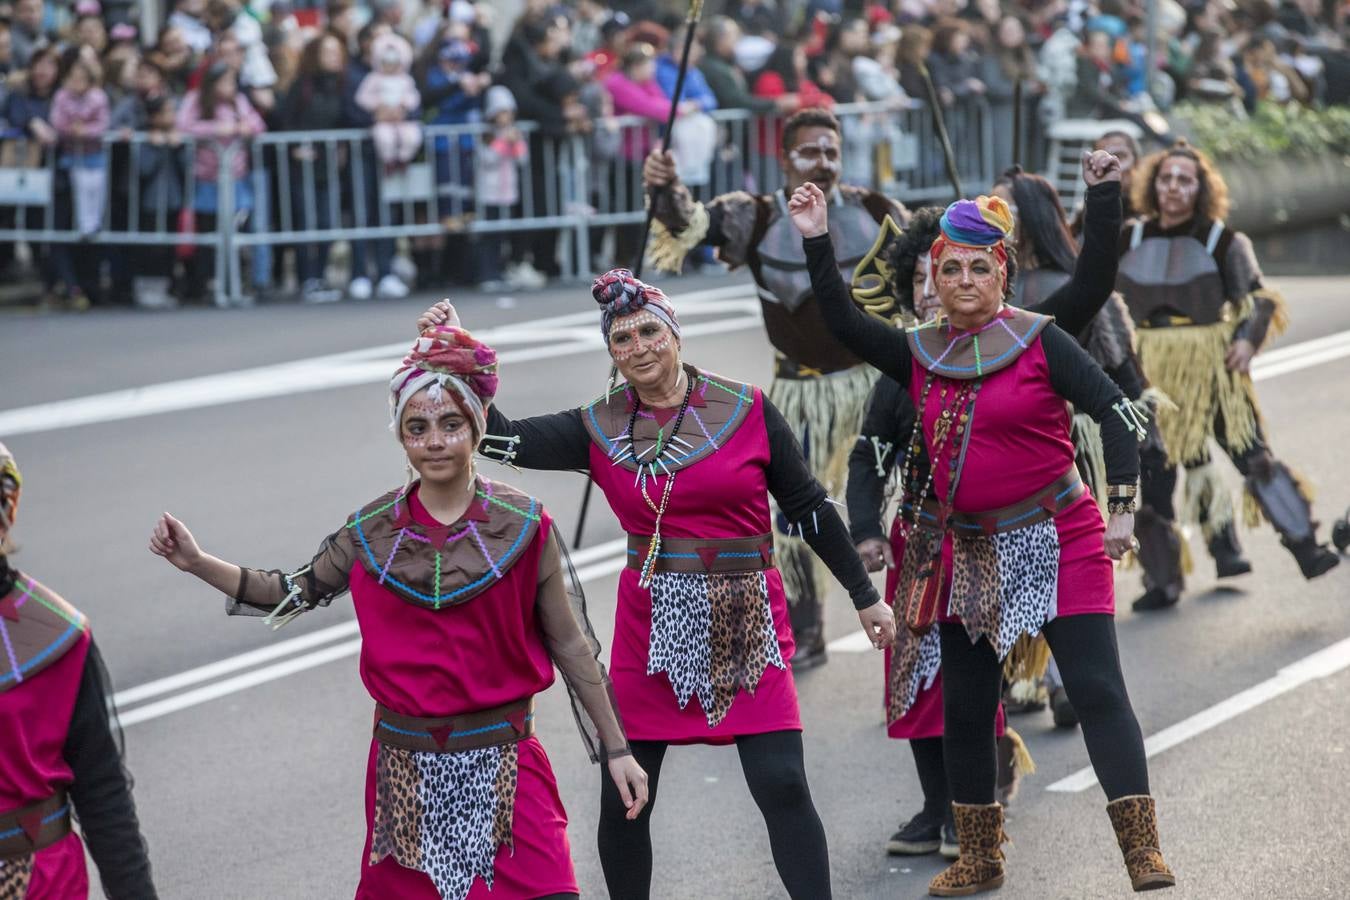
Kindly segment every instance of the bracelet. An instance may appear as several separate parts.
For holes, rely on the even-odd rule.
[[[1116,484],[1108,485],[1107,490],[1107,495],[1108,499],[1119,499],[1136,498],[1138,490],[1137,484],[1132,483],[1130,484]]]
[[[607,761],[610,761],[633,755],[632,749],[626,744],[621,747],[613,750],[605,749],[604,756]]]
[[[1117,515],[1134,514],[1136,507],[1135,499],[1132,497],[1125,499],[1108,499],[1108,511],[1110,515]]]

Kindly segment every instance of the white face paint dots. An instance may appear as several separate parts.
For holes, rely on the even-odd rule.
[[[949,245],[943,252],[934,276],[939,289],[952,289],[968,281],[982,290],[998,282],[1001,270],[996,259],[990,250]]]
[[[836,135],[822,134],[814,141],[800,144],[790,150],[787,155],[788,160],[800,174],[806,175],[816,171],[821,171],[835,176],[841,171],[840,148]]]
[[[673,334],[666,323],[650,312],[640,311],[614,320],[609,333],[609,347],[612,358],[617,362],[623,362],[644,352],[659,353],[667,348],[673,339]]]
[[[472,430],[469,421],[457,404],[448,398],[436,401],[419,397],[411,400],[406,405],[401,426],[401,438],[405,447],[418,448],[456,444],[470,439]]]

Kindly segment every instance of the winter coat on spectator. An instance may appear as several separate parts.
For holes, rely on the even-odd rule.
[[[33,54],[43,42],[45,36],[39,31],[30,33],[21,22],[13,21],[11,27],[11,65],[15,71],[26,69]]]
[[[107,93],[99,87],[92,87],[81,96],[64,89],[57,90],[52,101],[50,122],[61,137],[61,152],[81,156],[97,154],[102,151],[102,137],[108,131],[110,118],[110,107]],[[74,132],[78,126],[81,134],[77,137]]]
[[[981,68],[980,55],[976,52],[970,51],[959,55],[940,53],[933,53],[928,61],[931,76],[937,89],[948,88],[958,99],[970,96],[974,93],[967,82],[971,79],[979,80],[982,73]]]
[[[237,180],[244,178],[249,170],[249,154],[245,140],[238,136],[221,141],[217,136],[220,123],[243,125],[249,135],[262,134],[266,129],[263,119],[242,94],[236,95],[232,102],[218,102],[211,118],[204,118],[200,105],[200,92],[192,91],[187,94],[178,110],[178,130],[199,139],[193,165],[194,177],[200,181],[215,182],[219,174],[221,149],[232,149],[230,175]]]
[[[356,102],[356,94],[361,83],[372,70],[361,60],[353,58],[349,62],[343,80],[342,104],[343,116],[343,128],[369,128],[374,122],[373,116]]]
[[[1115,106],[1121,98],[1124,84],[1116,67],[1098,63],[1086,55],[1079,55],[1076,65],[1076,87],[1067,104],[1066,114],[1072,118],[1090,118],[1105,114],[1110,115],[1110,108]]]
[[[143,215],[147,214],[158,216],[161,209],[165,211],[166,228],[173,230],[176,212],[183,207],[186,164],[186,155],[184,147],[144,142],[139,147],[136,155],[139,181],[139,205]]]
[[[177,29],[182,32],[185,41],[195,54],[200,55],[205,53],[211,48],[213,41],[213,36],[209,27],[200,19],[180,11],[174,11],[168,18],[166,27]]]
[[[853,77],[858,89],[868,101],[876,101],[907,97],[906,91],[900,85],[897,75],[883,67],[876,59],[863,55],[857,55],[851,61]]]
[[[510,206],[519,202],[519,164],[526,159],[528,152],[527,142],[512,128],[505,133],[490,133],[479,146],[476,173],[476,201],[485,206]]]
[[[345,88],[342,76],[320,73],[313,76],[298,78],[281,100],[277,110],[276,119],[280,129],[290,131],[318,131],[339,129],[345,126],[344,98]],[[329,177],[329,145],[319,141],[307,149],[295,148],[301,154],[312,153],[312,169],[316,183],[327,184]],[[292,160],[303,163],[303,156],[293,151]],[[343,158],[340,146],[338,160]]]
[[[692,67],[687,72],[681,95],[681,101],[695,101],[703,112],[711,112],[719,108],[718,98],[699,69]],[[656,81],[668,99],[673,97],[679,69],[678,61],[666,53],[658,58],[656,64]]]
[[[6,100],[2,116],[10,131],[16,133],[31,137],[30,126],[35,119],[50,123],[52,96],[43,97],[32,94],[25,88],[10,93]]]
[[[777,105],[772,98],[758,97],[751,93],[742,72],[734,65],[718,57],[707,56],[698,68],[722,109],[744,109],[756,114],[772,113]]]
[[[616,71],[605,79],[604,85],[613,99],[615,114],[619,116],[634,115],[658,122],[664,123],[669,113],[670,100],[655,79],[644,83],[634,82],[621,71]],[[623,158],[632,161],[641,161],[652,148],[648,128],[630,128],[625,130],[622,153]]]
[[[543,134],[562,135],[567,131],[563,111],[563,100],[578,90],[578,86],[565,67],[542,58],[517,34],[508,43],[503,53],[501,83],[510,90],[518,103],[520,120],[537,122]]]
[[[741,25],[746,34],[755,35],[766,33],[782,34],[784,27],[783,17],[779,12],[773,0],[761,0],[757,3],[743,2],[728,3],[727,14]]]
[[[802,77],[795,91],[799,99],[797,110],[815,107],[832,108],[834,104],[834,99],[813,82]],[[756,96],[773,99],[790,92],[780,73],[772,71],[764,71],[756,78],[753,91]]]
[[[1067,105],[1076,90],[1079,52],[1081,38],[1065,25],[1058,28],[1042,46],[1039,57],[1039,80],[1046,84],[1047,92],[1041,104],[1042,120],[1049,124],[1065,117]]]
[[[427,72],[425,89],[422,94],[423,107],[431,116],[431,124],[457,125],[478,121],[482,100],[482,94],[469,95],[461,89],[461,72],[448,72],[434,64]]]

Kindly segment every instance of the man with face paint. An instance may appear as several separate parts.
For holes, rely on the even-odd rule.
[[[1251,361],[1269,335],[1286,327],[1284,298],[1265,284],[1249,238],[1223,224],[1228,205],[1226,184],[1205,155],[1183,142],[1142,162],[1133,185],[1134,205],[1142,217],[1121,233],[1118,285],[1137,327],[1139,358],[1147,378],[1177,405],[1159,410],[1158,421],[1166,450],[1141,453],[1141,508],[1136,530],[1143,557],[1165,561],[1170,577],[1148,583],[1134,609],[1154,609],[1175,605],[1183,589],[1181,541],[1173,499],[1179,465],[1187,470],[1184,514],[1199,521],[1220,579],[1252,571],[1238,544],[1232,501],[1209,457],[1209,439],[1216,439],[1246,480],[1245,521],[1255,527],[1263,515],[1275,528],[1307,579],[1323,575],[1339,563],[1338,556],[1317,540],[1307,486],[1271,452],[1264,435],[1250,374]]]
[[[687,253],[702,244],[716,248],[720,260],[735,269],[747,265],[755,281],[768,337],[775,350],[775,375],[768,393],[801,443],[811,470],[833,496],[843,489],[847,455],[855,438],[875,374],[829,334],[821,318],[802,259],[799,238],[787,214],[787,199],[801,184],[814,183],[831,199],[830,230],[841,274],[847,279],[876,242],[877,226],[889,216],[902,226],[909,216],[903,206],[879,193],[840,183],[842,142],[839,121],[826,110],[812,108],[795,113],[784,123],[780,152],[786,188],[773,194],[755,195],[738,190],[715,198],[706,204],[697,203],[678,179],[673,156],[654,151],[644,163],[644,185],[657,190],[649,260],[659,269],[678,271]],[[792,666],[798,672],[826,661],[821,606],[827,578],[803,540],[787,537],[785,520],[778,516],[775,540],[790,603],[794,636],[799,649]],[[889,315],[893,310],[870,308],[879,315]]]

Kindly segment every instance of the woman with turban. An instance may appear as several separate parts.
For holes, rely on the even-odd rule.
[[[596,279],[593,289],[609,354],[624,382],[581,409],[511,421],[494,407],[487,418],[490,432],[507,443],[486,451],[527,468],[585,471],[602,491],[628,536],[628,567],[620,576],[611,667],[617,703],[638,760],[649,775],[650,800],[654,802],[664,755],[670,744],[736,744],[750,792],[763,813],[778,874],[791,898],[828,899],[831,891],[826,837],[806,783],[797,696],[790,666],[794,647],[781,575],[775,565],[769,495],[847,589],[872,644],[885,647],[893,637],[891,612],[880,601],[823,487],[810,475],[795,439],[780,414],[759,389],[682,363],[679,323],[668,297],[621,268]],[[599,851],[610,895],[630,900],[649,896],[651,876],[650,804],[636,822],[627,822],[617,792],[602,783]],[[445,302],[428,310],[419,324],[454,321],[454,308]]]
[[[827,207],[823,195],[808,184],[793,195],[790,208],[803,242],[814,289],[831,332],[854,352],[908,389],[919,413],[904,452],[901,477],[908,479],[918,450],[925,449],[931,466],[920,487],[904,498],[910,507],[897,594],[898,613],[915,633],[938,626],[944,687],[944,754],[960,852],[957,862],[930,882],[931,895],[960,896],[994,889],[1004,882],[1003,809],[995,800],[994,714],[999,699],[1003,661],[1021,637],[1043,633],[1058,661],[1069,697],[1081,718],[1084,736],[1134,888],[1143,890],[1175,883],[1161,856],[1141,732],[1128,701],[1115,641],[1112,560],[1130,549],[1138,464],[1136,421],[1121,392],[1075,342],[1045,316],[1004,305],[1015,269],[1007,244],[1013,219],[1007,205],[996,197],[957,202],[947,209],[929,255],[943,315],[931,323],[901,332],[852,310],[827,237]],[[1092,416],[1102,428],[1111,516],[1107,525],[1077,474],[1065,400]],[[1119,179],[1113,157],[1086,167],[1098,181]]]
[[[583,615],[577,616],[564,573],[561,542],[540,502],[514,488],[475,474],[471,454],[485,432],[485,410],[497,390],[497,354],[460,328],[438,327],[424,332],[391,380],[391,425],[408,457],[409,482],[361,507],[323,543],[312,562],[290,573],[242,568],[204,553],[185,526],[166,512],[153,531],[150,550],[229,596],[227,613],[260,616],[277,627],[350,591],[363,638],[360,665],[363,682],[376,704],[365,791],[368,834],[357,899],[410,898],[560,898],[577,896],[563,810],[549,762],[534,733],[533,696],[552,684],[555,663],[565,676],[594,762],[603,759],[629,817],[639,814],[646,800],[646,776],[635,762],[610,701],[608,682]]]
[[[11,532],[16,520],[23,481],[16,460],[0,443],[0,647],[0,749],[0,898],[60,900],[83,900],[90,895],[84,845],[96,864],[107,897],[153,900],[157,896],[115,725],[109,716],[111,687],[86,617],[48,587],[10,566],[9,555],[14,549]],[[84,841],[71,828],[76,815]]]

